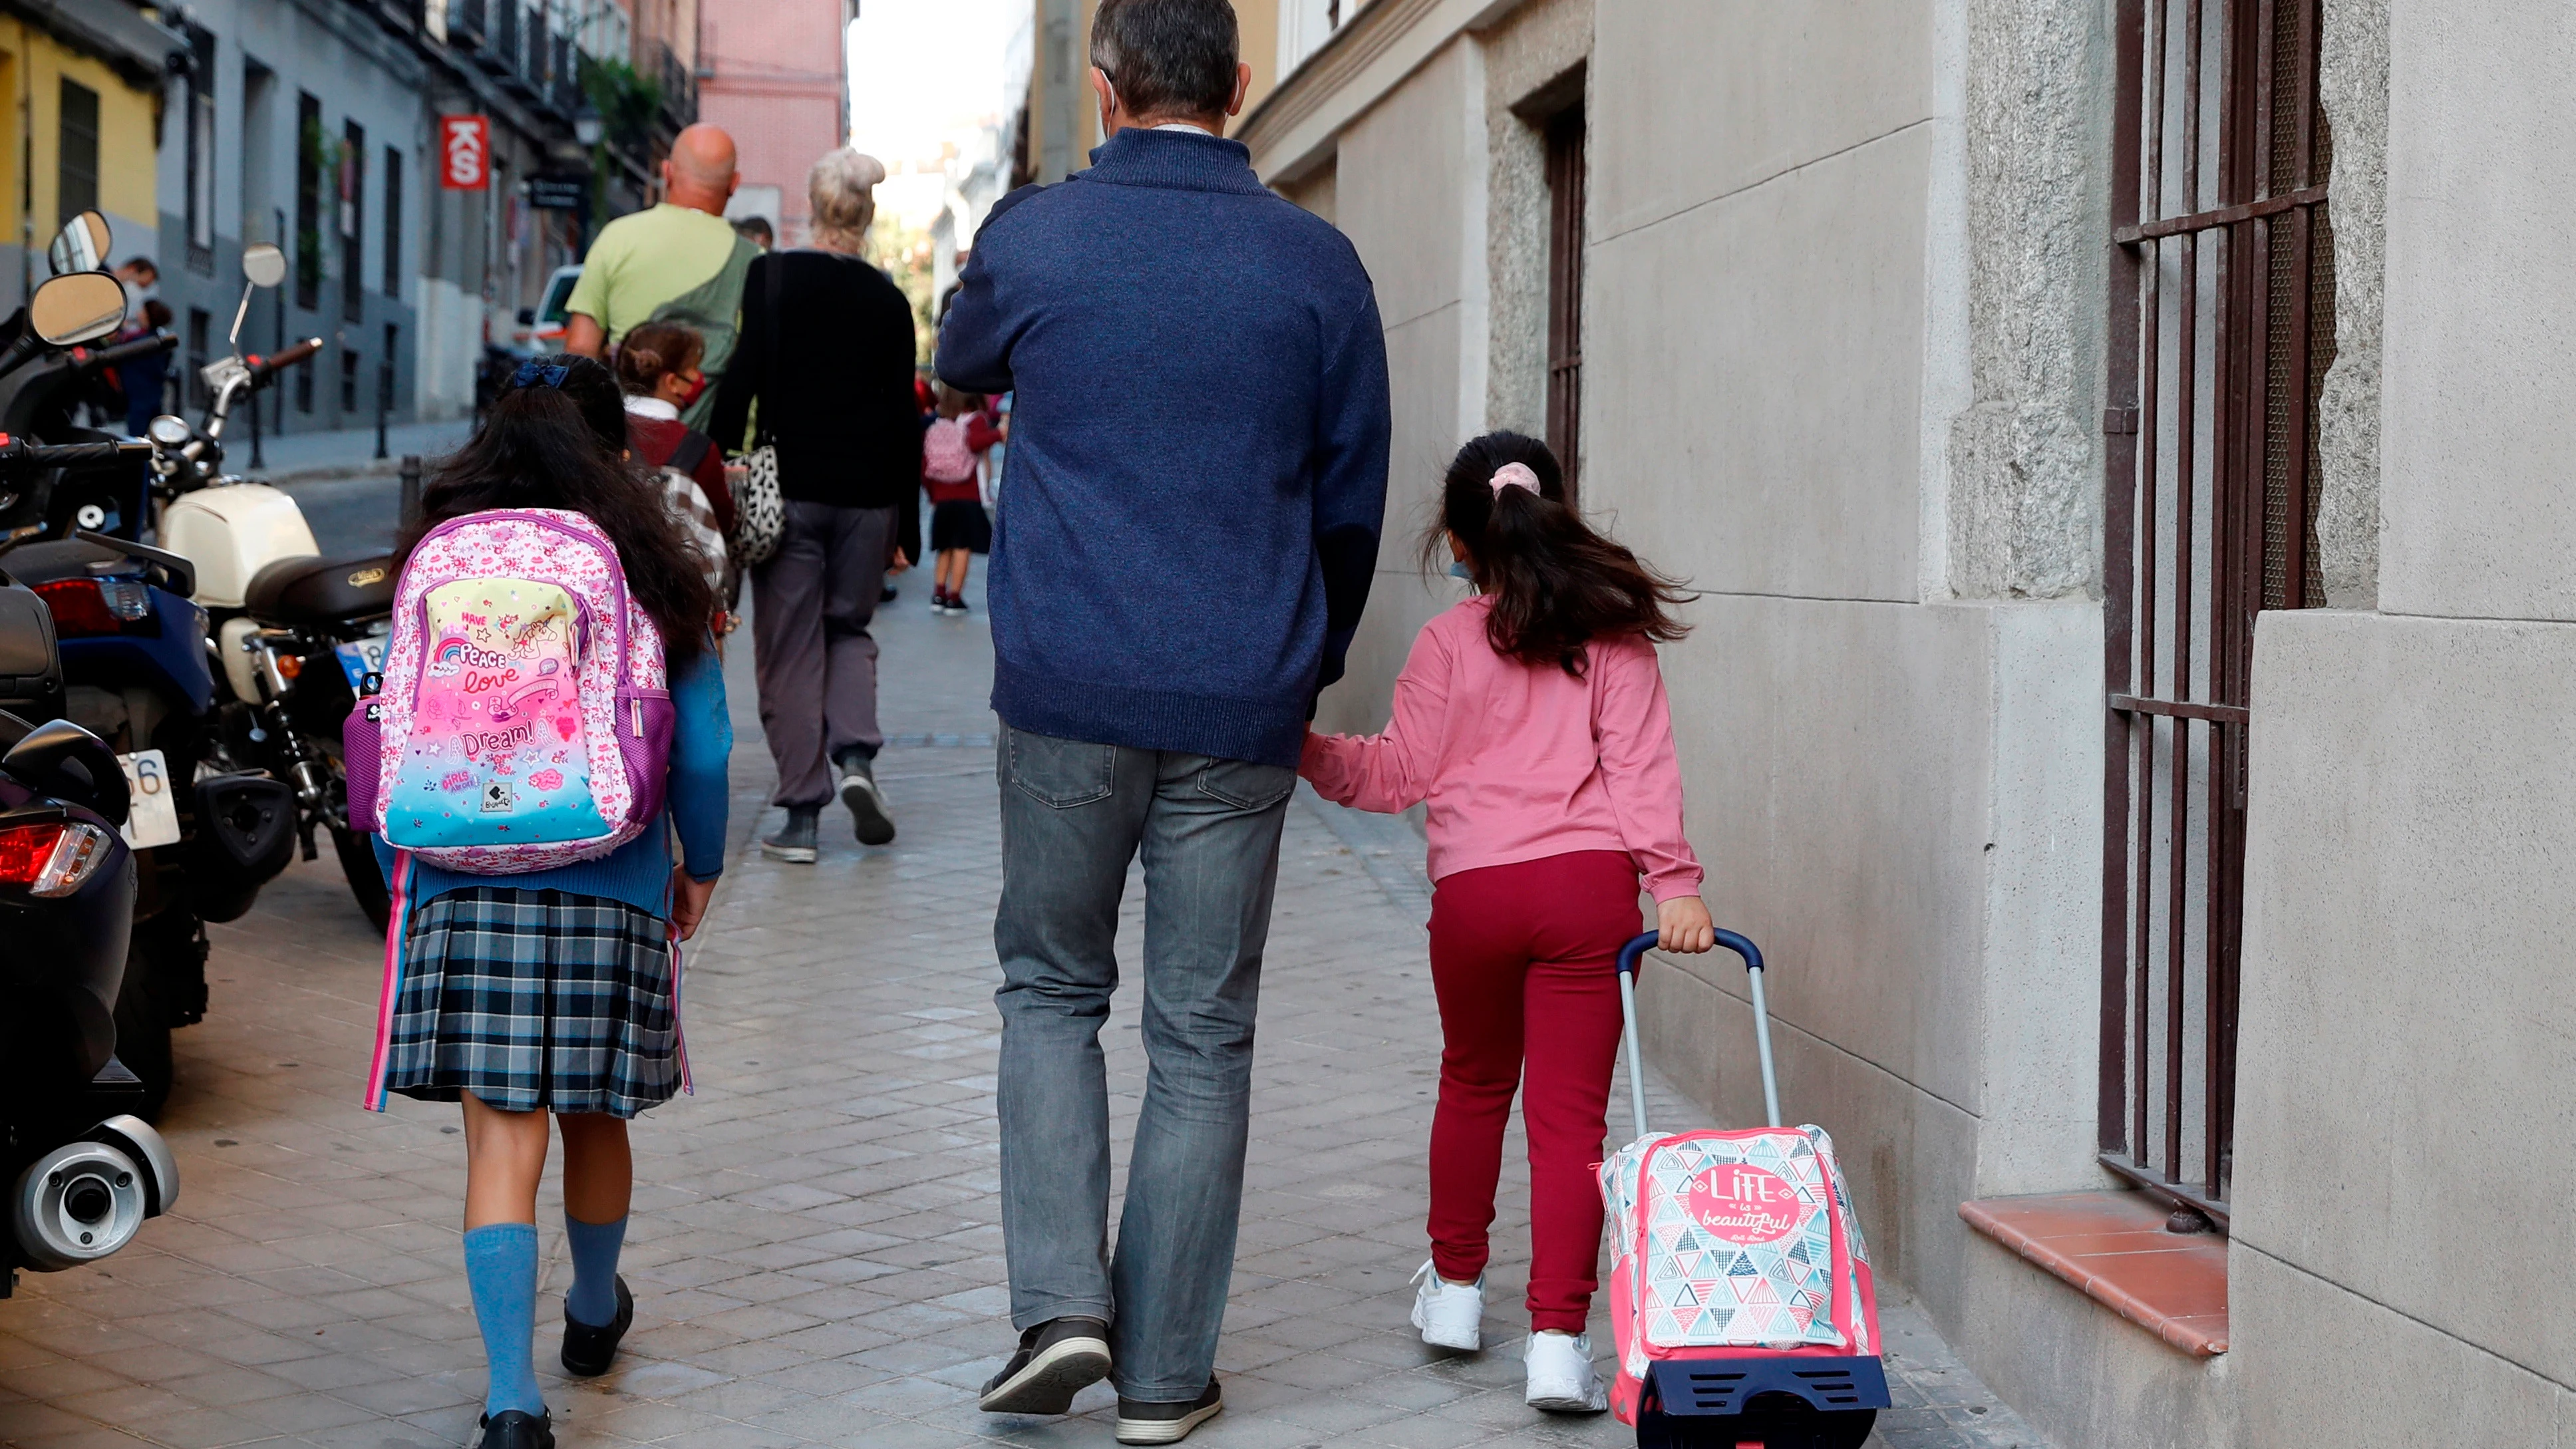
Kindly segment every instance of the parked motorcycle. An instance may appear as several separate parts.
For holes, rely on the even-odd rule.
[[[50,613],[68,681],[63,689],[65,717],[107,743],[132,789],[134,805],[120,823],[124,842],[136,851],[135,880],[130,951],[116,1009],[123,1060],[142,1082],[141,1114],[155,1116],[172,1086],[170,1030],[201,1020],[206,1007],[204,922],[234,919],[248,909],[260,886],[285,866],[292,844],[293,792],[279,780],[207,767],[213,696],[204,613],[189,599],[194,577],[185,560],[130,541],[84,531],[70,540],[21,544],[0,557],[0,567],[31,589]],[[0,476],[16,463],[46,463],[61,452],[12,440],[0,448]],[[86,444],[69,448],[101,450],[148,445]]]
[[[323,557],[292,496],[222,471],[222,436],[233,406],[321,348],[316,337],[268,357],[230,355],[203,369],[210,404],[200,426],[166,415],[151,424],[161,544],[197,567],[196,600],[208,610],[220,663],[217,746],[222,759],[264,771],[294,789],[294,827],[304,860],[317,857],[316,832],[327,830],[355,900],[379,930],[390,911],[385,883],[366,837],[349,828],[339,735],[361,677],[382,667],[395,579],[389,554]],[[234,326],[235,338],[254,290],[281,284],[287,263],[275,247],[254,246],[244,253],[245,292]]]
[[[61,718],[31,729],[18,711],[46,719],[64,695],[48,607],[33,592],[0,576],[0,818],[0,1184],[7,1184],[7,1232],[0,1235],[0,1297],[10,1296],[20,1266],[50,1272],[101,1259],[132,1241],[144,1221],[173,1206],[181,1186],[175,1160],[160,1135],[135,1114],[146,1106],[146,1084],[117,1057],[117,1018],[135,898],[135,861],[117,832],[131,809],[125,772],[105,743]]]
[[[237,919],[291,856],[296,815],[293,787],[228,758],[220,746],[207,616],[192,599],[196,572],[186,559],[112,534],[72,527],[69,537],[39,537],[60,526],[68,493],[74,524],[96,503],[76,500],[149,460],[153,445],[139,439],[47,444],[0,434],[0,567],[31,588],[50,613],[66,678],[62,713],[115,750],[133,784],[138,807],[121,823],[125,843],[137,852],[134,922],[117,1010],[123,1061],[142,1082],[144,1115],[156,1113],[172,1084],[169,1031],[201,1019],[206,1006],[204,922]],[[59,363],[63,352],[114,333],[123,323],[125,294],[111,275],[85,271],[56,276],[37,289],[15,336],[0,352],[0,387]]]

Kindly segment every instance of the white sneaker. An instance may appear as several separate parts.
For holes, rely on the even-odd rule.
[[[1412,1278],[1419,1286],[1410,1319],[1428,1345],[1471,1352],[1481,1348],[1481,1318],[1484,1304],[1483,1275],[1472,1285],[1449,1284],[1438,1275],[1432,1261],[1427,1260]]]
[[[1530,1407],[1557,1413],[1600,1413],[1608,1408],[1607,1391],[1591,1364],[1588,1334],[1574,1337],[1556,1330],[1531,1333],[1525,1348],[1526,1391],[1525,1400]]]

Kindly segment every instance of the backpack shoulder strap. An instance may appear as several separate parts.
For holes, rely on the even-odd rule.
[[[684,474],[694,474],[696,468],[713,446],[713,440],[705,434],[692,429],[686,432],[664,466],[675,469]]]

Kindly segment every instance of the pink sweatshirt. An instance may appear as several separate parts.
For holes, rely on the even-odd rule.
[[[1635,634],[1593,641],[1585,678],[1505,658],[1486,639],[1487,600],[1480,595],[1437,616],[1421,631],[1396,682],[1391,726],[1377,737],[1307,735],[1300,771],[1328,800],[1371,811],[1394,812],[1428,800],[1429,873],[1435,881],[1456,872],[1586,850],[1615,850],[1633,858],[1657,902],[1698,893],[1703,873],[1684,835],[1682,787],[1665,694],[1652,644]]]

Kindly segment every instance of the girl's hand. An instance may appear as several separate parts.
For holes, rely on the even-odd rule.
[[[700,882],[690,878],[684,866],[674,866],[672,888],[671,926],[676,938],[684,941],[691,938],[707,911],[716,883],[712,880]]]
[[[1658,903],[1659,947],[1666,951],[1689,954],[1706,953],[1715,946],[1715,930],[1711,914],[1700,896],[1693,895],[1665,900]]]

